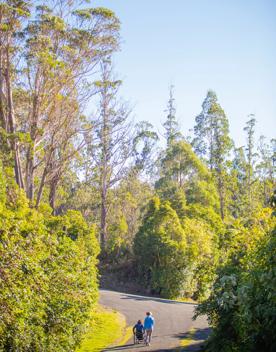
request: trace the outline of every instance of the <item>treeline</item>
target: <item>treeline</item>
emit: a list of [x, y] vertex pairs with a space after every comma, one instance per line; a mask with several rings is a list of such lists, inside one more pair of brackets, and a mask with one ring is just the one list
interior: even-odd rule
[[86, 8], [82, 1], [52, 0], [37, 6], [34, 1], [5, 1], [0, 4], [0, 155], [1, 159], [0, 232], [0, 310], [0, 347], [5, 351], [74, 351], [80, 340], [89, 314], [97, 298], [97, 271], [98, 239], [101, 249], [100, 257], [101, 267], [121, 272], [120, 280], [131, 280], [153, 294], [171, 298], [188, 297], [204, 302], [199, 306], [198, 314], [207, 314], [214, 328], [209, 351], [244, 351], [271, 350], [275, 343], [272, 331], [275, 320], [275, 264], [273, 255], [275, 218], [272, 211], [276, 153], [275, 140], [268, 141], [263, 137], [256, 141], [254, 116], [250, 114], [243, 130], [247, 145], [237, 148], [229, 133], [229, 121], [214, 92], [208, 91], [200, 113], [196, 118], [193, 133], [185, 137], [181, 132], [177, 120], [173, 91], [171, 87], [161, 136], [147, 120], [134, 125], [129, 104], [120, 97], [121, 82], [113, 72], [112, 58], [120, 43], [120, 22], [112, 11], [102, 8]]

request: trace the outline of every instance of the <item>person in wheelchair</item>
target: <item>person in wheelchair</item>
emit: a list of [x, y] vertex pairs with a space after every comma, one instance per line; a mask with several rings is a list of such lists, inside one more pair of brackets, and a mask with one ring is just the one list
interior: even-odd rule
[[133, 328], [134, 339], [134, 343], [138, 343], [143, 342], [143, 338], [145, 330], [144, 331], [144, 327], [141, 321], [142, 320], [138, 320], [134, 327]]

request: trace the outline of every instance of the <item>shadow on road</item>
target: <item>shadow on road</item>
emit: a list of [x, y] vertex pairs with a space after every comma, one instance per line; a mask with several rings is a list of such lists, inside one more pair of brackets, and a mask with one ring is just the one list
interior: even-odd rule
[[150, 352], [200, 352], [204, 352], [204, 351], [203, 347], [202, 342], [198, 342], [200, 343], [193, 344], [192, 346], [186, 347], [181, 347], [169, 349], [151, 349]]
[[195, 306], [196, 305], [195, 303], [187, 302], [181, 302], [164, 299], [155, 297], [150, 297], [131, 295], [123, 293], [122, 293], [122, 299], [130, 299], [140, 301], [154, 301], [162, 303], [176, 304], [181, 305], [191, 305]]
[[[151, 348], [155, 346], [151, 346], [150, 352], [200, 352], [204, 352], [202, 342], [200, 342], [188, 347], [182, 347], [166, 349], [159, 349], [161, 348], [155, 349]], [[133, 351], [137, 348], [140, 348], [144, 346], [140, 345], [126, 344], [128, 345], [121, 346], [117, 346], [109, 348], [99, 351], [100, 352], [124, 351], [125, 352], [129, 351], [129, 352]]]
[[[189, 346], [185, 347], [172, 348], [166, 349], [154, 349], [154, 342], [151, 346], [150, 352], [187, 352], [204, 351], [203, 347], [203, 341], [206, 340], [212, 330], [209, 328], [203, 328], [205, 329], [196, 329], [196, 331], [192, 334], [188, 332], [175, 335], [173, 336], [181, 340], [190, 339], [194, 342]], [[138, 348], [145, 347], [143, 344], [137, 345], [131, 344], [127, 344], [123, 346], [116, 346], [104, 349], [102, 352], [114, 351], [123, 351], [125, 352], [130, 351], [128, 352], [134, 351]]]
[[206, 340], [210, 334], [211, 330], [210, 328], [206, 328], [202, 329], [198, 328], [191, 336], [191, 333], [190, 332], [178, 334], [177, 334], [173, 336], [182, 340], [184, 340], [190, 338], [195, 341], [199, 341]]
[[115, 351], [120, 351], [135, 350], [137, 348], [139, 348], [144, 345], [125, 344], [127, 345], [120, 346], [116, 346], [104, 349], [103, 351], [102, 349], [102, 352]]

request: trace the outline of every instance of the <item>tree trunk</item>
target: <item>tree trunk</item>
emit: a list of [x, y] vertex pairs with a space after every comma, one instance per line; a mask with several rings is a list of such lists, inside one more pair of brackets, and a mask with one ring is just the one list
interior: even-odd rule
[[103, 187], [101, 193], [101, 220], [100, 237], [101, 249], [104, 251], [106, 243], [107, 233], [107, 194], [106, 185], [103, 185]]
[[224, 211], [224, 185], [222, 179], [222, 175], [219, 175], [218, 186], [220, 204], [220, 212], [221, 218], [223, 221], [225, 216]]
[[10, 71], [10, 66], [9, 47], [7, 47], [6, 52], [6, 59], [7, 63], [6, 72], [5, 79], [6, 77], [7, 96], [8, 116], [8, 132], [12, 134], [13, 134], [11, 141], [11, 145], [14, 155], [14, 169], [16, 181], [20, 188], [24, 188], [24, 184], [23, 179], [21, 165], [20, 154], [18, 142], [15, 137], [16, 127], [14, 114], [13, 101], [11, 84]]
[[34, 197], [34, 185], [35, 153], [35, 147], [37, 131], [38, 109], [38, 99], [37, 95], [34, 95], [32, 103], [32, 112], [31, 119], [30, 134], [31, 142], [28, 148], [26, 160], [26, 192], [27, 196], [30, 201], [33, 201]]
[[4, 73], [3, 60], [1, 46], [1, 42], [0, 45], [0, 127], [2, 127], [6, 132], [7, 130], [7, 123], [5, 111], [5, 105], [4, 86], [4, 78], [3, 71]]
[[56, 176], [54, 176], [50, 183], [49, 201], [49, 203], [51, 207], [53, 210], [53, 215], [56, 215], [55, 200], [56, 202], [56, 193], [60, 176], [58, 173]]
[[33, 146], [29, 146], [26, 157], [26, 177], [25, 175], [26, 194], [29, 200], [32, 201], [33, 201], [34, 195], [34, 160], [33, 155], [34, 151], [32, 147]]
[[43, 172], [42, 177], [41, 179], [39, 188], [36, 201], [36, 209], [39, 205], [41, 200], [43, 190], [45, 183], [47, 172], [47, 167], [45, 167]]

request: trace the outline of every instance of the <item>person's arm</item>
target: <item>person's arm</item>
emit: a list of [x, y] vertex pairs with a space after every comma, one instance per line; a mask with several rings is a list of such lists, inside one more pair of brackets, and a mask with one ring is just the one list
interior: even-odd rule
[[135, 334], [136, 325], [134, 326], [133, 327], [133, 334]]

